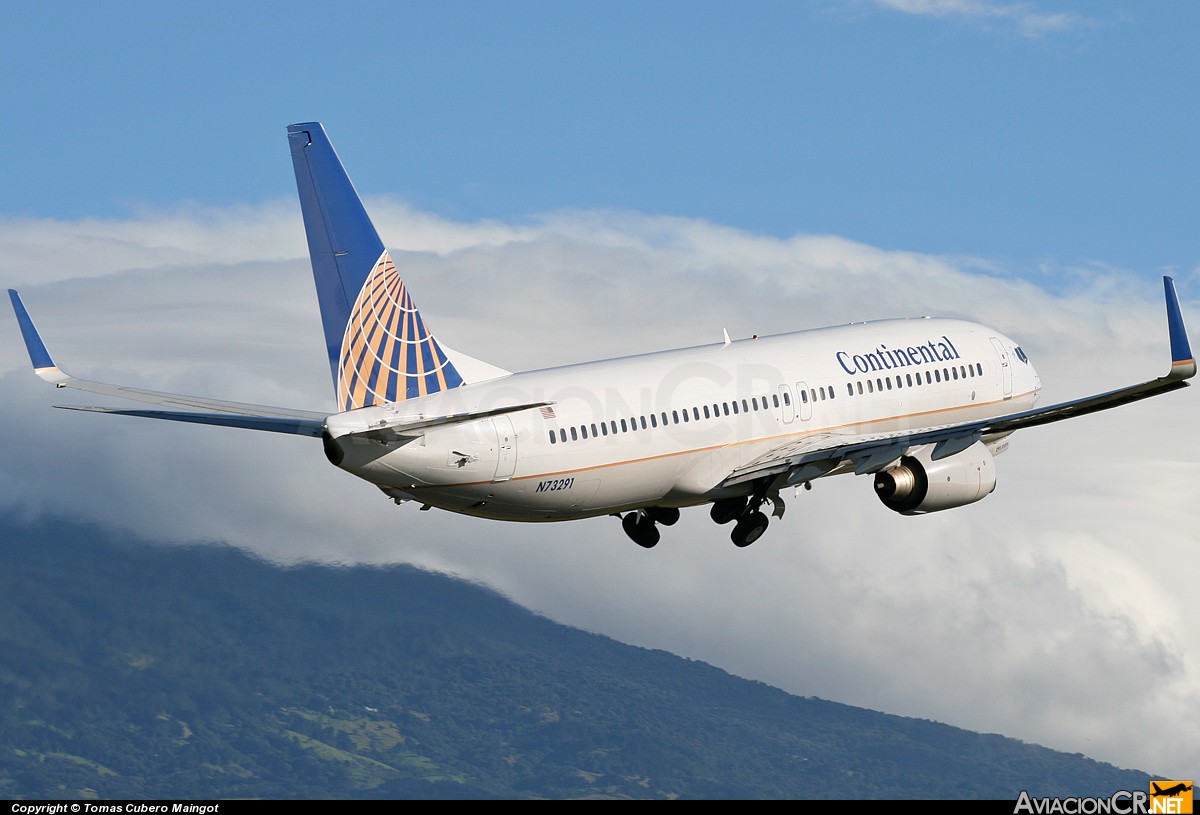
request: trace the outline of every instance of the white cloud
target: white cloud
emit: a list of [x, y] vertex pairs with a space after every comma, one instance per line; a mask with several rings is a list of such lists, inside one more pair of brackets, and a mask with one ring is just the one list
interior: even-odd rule
[[[653, 551], [626, 541], [615, 518], [546, 525], [503, 524], [391, 505], [374, 488], [328, 466], [314, 440], [50, 410], [50, 404], [88, 401], [43, 385], [30, 372], [13, 318], [0, 321], [0, 392], [4, 392], [0, 510], [19, 514], [66, 513], [169, 540], [224, 539], [279, 560], [407, 561], [482, 581], [561, 622], [706, 661], [798, 693], [999, 733], [1173, 777], [1185, 777], [1200, 761], [1190, 724], [1200, 718], [1200, 621], [1191, 613], [1190, 578], [1200, 564], [1192, 485], [1200, 481], [1200, 441], [1183, 433], [1197, 404], [1191, 391], [1016, 435], [998, 464], [998, 492], [977, 505], [923, 518], [897, 517], [878, 504], [864, 479], [834, 478], [789, 501], [788, 515], [746, 551], [735, 549], [703, 510], [690, 510]], [[1021, 339], [1042, 374], [1048, 399], [1069, 398], [1159, 374], [1167, 355], [1160, 286], [1153, 280], [1102, 267], [1061, 270], [1054, 295], [987, 262], [886, 251], [833, 236], [762, 237], [694, 220], [601, 212], [552, 213], [523, 225], [451, 223], [383, 199], [368, 203], [428, 321], [451, 346], [514, 370], [717, 340], [723, 326], [739, 337], [877, 317], [934, 313], [977, 318]], [[69, 371], [92, 378], [319, 410], [332, 397], [298, 214], [290, 207], [272, 206], [142, 216], [124, 221], [0, 223], [0, 275], [21, 289], [55, 356]], [[1199, 314], [1200, 274], [1179, 275], [1187, 314]]]
[[1023, 36], [1034, 37], [1092, 26], [1092, 20], [1081, 15], [1065, 12], [1043, 12], [1036, 9], [1032, 3], [997, 3], [984, 0], [874, 0], [876, 5], [891, 10], [916, 16], [958, 19], [970, 22], [983, 23], [995, 22], [1013, 24]]

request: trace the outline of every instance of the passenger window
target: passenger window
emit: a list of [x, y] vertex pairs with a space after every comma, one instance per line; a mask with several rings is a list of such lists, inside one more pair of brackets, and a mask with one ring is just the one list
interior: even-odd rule
[[650, 423], [653, 428], [657, 428], [658, 425], [656, 415], [651, 413], [650, 418]]
[[772, 396], [773, 404], [775, 408], [779, 408], [781, 403], [778, 394], [773, 394]]
[[788, 392], [784, 391], [783, 397], [783, 401], [785, 406], [790, 406], [791, 404], [790, 396]]
[[560, 429], [559, 431], [560, 437], [560, 441], [564, 443], [567, 441], [567, 433], [566, 429]]
[[620, 427], [622, 433], [628, 432], [628, 429], [626, 419], [620, 419]]
[[574, 426], [570, 428], [570, 433], [572, 441], [577, 441], [578, 439], [577, 430]]
[[552, 429], [549, 433], [549, 440], [552, 445], [557, 443], [557, 438], [555, 433]]
[[857, 383], [857, 387], [858, 395], [863, 395], [863, 386], [862, 381], [858, 381]]
[[692, 412], [693, 410], [693, 417], [696, 421], [700, 421], [700, 413], [699, 408], [693, 407]]
[[599, 437], [598, 429], [596, 423], [592, 423], [591, 428], [593, 438]]
[[608, 436], [608, 426], [605, 422], [600, 422], [600, 428], [603, 436]]
[[690, 422], [689, 415], [689, 411], [685, 408], [682, 412], [682, 418], [684, 423]]
[[709, 406], [707, 404], [703, 406], [704, 418], [707, 419], [711, 418], [711, 415]]
[[800, 391], [801, 400], [802, 404], [809, 404], [808, 393], [805, 389]]
[[679, 415], [677, 410], [672, 410], [672, 417], [675, 425], [680, 423]]
[[941, 379], [941, 375], [940, 371], [934, 370], [935, 381], [940, 383], [942, 381]]
[[911, 374], [907, 374], [906, 377], [908, 387], [912, 387], [913, 385], [913, 379]]
[[588, 429], [586, 425], [581, 426], [581, 436], [585, 441], [588, 437]]
[[847, 385], [848, 395], [852, 397], [854, 393], [853, 383], [848, 382]]

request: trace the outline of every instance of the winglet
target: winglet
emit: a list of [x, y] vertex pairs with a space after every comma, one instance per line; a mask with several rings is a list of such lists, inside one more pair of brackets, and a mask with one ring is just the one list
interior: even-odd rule
[[35, 373], [44, 380], [54, 384], [58, 384], [71, 378], [56, 366], [16, 290], [9, 289], [8, 291]]
[[1172, 360], [1171, 379], [1188, 379], [1196, 374], [1196, 362], [1190, 346], [1173, 280], [1170, 276], [1164, 276], [1164, 284]]

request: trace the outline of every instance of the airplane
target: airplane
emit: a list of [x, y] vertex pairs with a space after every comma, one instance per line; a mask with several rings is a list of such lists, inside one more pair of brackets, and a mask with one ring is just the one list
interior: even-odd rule
[[781, 492], [840, 474], [871, 475], [876, 498], [897, 514], [920, 515], [973, 504], [992, 493], [997, 483], [994, 457], [1005, 451], [1014, 431], [1093, 413], [1186, 387], [1196, 369], [1173, 281], [1164, 277], [1171, 368], [1163, 377], [1111, 391], [1038, 408], [1041, 380], [1022, 346], [994, 328], [962, 320], [927, 318], [878, 320], [733, 341], [726, 330], [721, 341], [700, 346], [514, 373], [453, 350], [430, 332], [320, 123], [290, 124], [287, 131], [336, 400], [335, 410], [296, 410], [167, 393], [76, 379], [55, 364], [16, 290], [9, 294], [36, 374], [56, 386], [148, 403], [158, 409], [63, 406], [71, 409], [318, 437], [330, 463], [377, 486], [390, 499], [490, 519], [542, 523], [616, 515], [629, 538], [645, 549], [657, 545], [662, 528], [678, 522], [681, 508], [708, 505], [712, 521], [733, 525], [730, 536], [736, 547], [750, 546], [764, 531], [786, 508]]
[[1193, 786], [1185, 782], [1181, 782], [1165, 789], [1161, 788], [1157, 783], [1151, 782], [1153, 789], [1152, 796], [1157, 797], [1161, 796], [1170, 797], [1177, 796], [1184, 792], [1191, 791]]

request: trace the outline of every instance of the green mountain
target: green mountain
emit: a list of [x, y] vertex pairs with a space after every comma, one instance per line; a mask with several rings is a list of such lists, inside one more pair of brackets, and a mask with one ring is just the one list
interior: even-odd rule
[[223, 546], [158, 546], [63, 521], [24, 526], [0, 524], [0, 794], [9, 798], [507, 798], [1015, 799], [1022, 788], [1034, 795], [1107, 795], [1118, 789], [1147, 789], [1148, 775], [1013, 740], [793, 695], [662, 651], [637, 648], [546, 620], [477, 585], [406, 567], [278, 567]]

